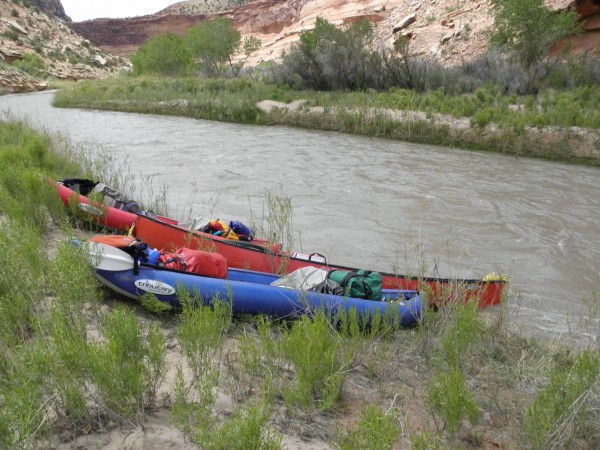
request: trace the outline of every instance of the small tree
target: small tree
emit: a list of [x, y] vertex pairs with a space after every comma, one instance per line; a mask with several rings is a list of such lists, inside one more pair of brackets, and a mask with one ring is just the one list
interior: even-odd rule
[[299, 43], [292, 48], [289, 54], [285, 55], [283, 59], [284, 66], [292, 73], [296, 75], [302, 80], [302, 84], [307, 87], [322, 90], [330, 90], [331, 86], [324, 74], [322, 63], [319, 58], [319, 49], [323, 42], [335, 42], [335, 36], [340, 34], [334, 25], [317, 16], [314, 29], [309, 31], [303, 32], [300, 36]]
[[331, 79], [334, 89], [365, 90], [369, 88], [381, 88], [381, 56], [373, 50], [374, 31], [372, 25], [368, 22], [363, 20], [343, 28], [336, 41], [332, 42], [328, 46], [324, 46], [322, 56], [325, 57], [327, 72]]
[[304, 86], [315, 89], [324, 90], [334, 90], [339, 89], [362, 90], [379, 87], [381, 71], [381, 57], [372, 50], [373, 40], [373, 28], [368, 22], [364, 21], [339, 29], [321, 17], [317, 17], [314, 28], [301, 34], [299, 43], [288, 54], [284, 56], [283, 63], [288, 71], [301, 79]]
[[[225, 70], [227, 64], [235, 76], [238, 74], [248, 57], [261, 46], [261, 41], [255, 37], [248, 37], [242, 40], [240, 32], [235, 29], [229, 19], [222, 17], [218, 17], [208, 21], [202, 22], [189, 29], [185, 39], [191, 53], [199, 63], [201, 71], [208, 76], [220, 76]], [[245, 57], [236, 63], [234, 58], [242, 52]]]
[[394, 42], [393, 46], [395, 53], [387, 52], [383, 54], [383, 62], [385, 66], [390, 85], [404, 89], [410, 89], [422, 92], [427, 89], [428, 71], [430, 64], [421, 57], [410, 51], [410, 38], [406, 36], [400, 36]]
[[552, 45], [563, 39], [580, 33], [581, 29], [577, 13], [572, 9], [561, 11], [552, 11], [544, 5], [544, 0], [492, 0], [495, 31], [491, 34], [490, 44], [507, 53], [524, 67], [529, 74], [531, 87], [535, 89], [535, 85], [540, 76], [540, 71], [545, 72], [547, 68], [543, 63], [547, 63]]
[[176, 35], [170, 33], [148, 39], [137, 51], [132, 57], [133, 71], [135, 75], [148, 74], [156, 74], [172, 76], [184, 75], [188, 73], [192, 59], [190, 54], [184, 43], [183, 39]]
[[241, 46], [242, 50], [243, 58], [237, 63], [233, 64], [233, 58], [230, 58], [230, 65], [236, 76], [247, 61], [250, 55], [256, 51], [261, 47], [262, 43], [260, 39], [254, 36], [248, 36], [242, 40]]

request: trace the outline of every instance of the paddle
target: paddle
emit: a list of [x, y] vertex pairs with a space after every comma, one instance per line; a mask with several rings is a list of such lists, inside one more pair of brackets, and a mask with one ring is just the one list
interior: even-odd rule
[[134, 260], [130, 255], [123, 251], [114, 247], [104, 244], [96, 242], [88, 242], [87, 245], [90, 263], [97, 269], [111, 271], [120, 271], [129, 270], [134, 268]]

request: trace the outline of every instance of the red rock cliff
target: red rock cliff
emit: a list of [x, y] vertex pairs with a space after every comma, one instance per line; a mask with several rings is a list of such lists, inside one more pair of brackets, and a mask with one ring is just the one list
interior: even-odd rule
[[[409, 35], [412, 41], [411, 48], [415, 51], [434, 56], [449, 64], [465, 60], [479, 55], [487, 49], [487, 34], [493, 22], [489, 0], [475, 0], [457, 5], [454, 0], [421, 1], [391, 0], [355, 0], [351, 2], [340, 0], [252, 0], [243, 6], [219, 14], [228, 17], [243, 36], [254, 35], [261, 39], [263, 46], [249, 62], [254, 63], [270, 59], [276, 59], [298, 39], [301, 33], [313, 27], [316, 17], [320, 16], [336, 25], [365, 19], [377, 25], [376, 35], [381, 46], [389, 48], [399, 32]], [[154, 15], [124, 19], [104, 19], [68, 24], [73, 30], [109, 52], [121, 55], [131, 54], [148, 38], [169, 32], [182, 35], [192, 26], [217, 14], [173, 15], [162, 12]], [[600, 47], [600, 0], [545, 0], [552, 9], [562, 9], [575, 6], [585, 24], [585, 34], [569, 41], [574, 51], [598, 51]]]
[[580, 54], [585, 53], [600, 54], [600, 0], [576, 0], [567, 3], [576, 8], [578, 14], [582, 21], [583, 31], [581, 35], [568, 39], [556, 47], [559, 52], [566, 47], [570, 48], [570, 52]]
[[135, 52], [142, 43], [149, 38], [170, 32], [183, 36], [189, 28], [202, 21], [207, 19], [207, 15], [150, 15], [146, 16], [124, 19], [100, 19], [67, 24], [74, 31], [110, 53], [125, 56]]

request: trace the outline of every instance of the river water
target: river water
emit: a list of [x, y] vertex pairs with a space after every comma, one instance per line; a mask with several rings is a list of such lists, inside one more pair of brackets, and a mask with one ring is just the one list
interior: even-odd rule
[[[449, 277], [480, 277], [490, 272], [510, 275], [509, 312], [512, 320], [525, 331], [565, 333], [574, 319], [586, 313], [586, 303], [600, 288], [600, 169], [509, 156], [283, 127], [259, 127], [172, 117], [72, 109], [60, 109], [51, 107], [53, 92], [0, 96], [0, 111], [24, 119], [37, 128], [62, 135], [89, 152], [113, 155], [117, 162], [129, 164], [130, 171], [138, 180], [151, 178], [155, 186], [165, 185], [172, 216], [180, 218], [196, 215], [250, 223], [263, 213], [266, 194], [291, 199], [295, 250], [325, 254], [329, 261], [371, 269]], [[142, 199], [149, 192], [136, 192]]]

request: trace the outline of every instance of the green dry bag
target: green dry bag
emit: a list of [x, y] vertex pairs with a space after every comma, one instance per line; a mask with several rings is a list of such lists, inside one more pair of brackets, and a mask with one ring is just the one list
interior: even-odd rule
[[361, 269], [359, 270], [349, 271], [333, 270], [330, 272], [328, 278], [340, 284], [344, 291], [344, 295], [349, 297], [380, 301], [382, 298], [382, 278], [380, 273]]

